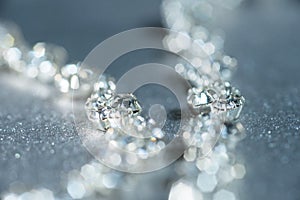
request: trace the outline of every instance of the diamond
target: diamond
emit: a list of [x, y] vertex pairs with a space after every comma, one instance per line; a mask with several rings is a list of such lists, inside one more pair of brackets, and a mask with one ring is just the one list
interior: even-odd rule
[[104, 101], [103, 101], [99, 98], [88, 98], [88, 99], [85, 106], [86, 113], [90, 121], [98, 123], [99, 125], [100, 130], [106, 130], [110, 127], [108, 119], [108, 117], [111, 111], [111, 109], [108, 105], [107, 107]]
[[211, 89], [201, 90], [197, 88], [192, 88], [188, 91], [188, 95], [187, 99], [188, 103], [196, 113], [200, 113], [203, 114], [208, 113], [211, 111], [211, 107], [212, 103], [214, 103], [216, 99], [216, 93], [215, 91]]
[[246, 99], [242, 96], [239, 90], [233, 87], [227, 82], [226, 84], [225, 82], [225, 87], [223, 95], [224, 97], [219, 99], [219, 100], [214, 103], [213, 108], [216, 112], [223, 112], [226, 119], [228, 121], [236, 120], [239, 117]]
[[[87, 100], [85, 108], [88, 118], [92, 121], [100, 124], [100, 130], [106, 130], [111, 127], [119, 128], [124, 127], [130, 125], [129, 123], [131, 122], [131, 127], [132, 125], [138, 130], [142, 130], [146, 127], [146, 123], [144, 118], [138, 115], [142, 110], [140, 105], [136, 98], [133, 94], [121, 94], [115, 95], [108, 99], [103, 92], [91, 95], [93, 96]], [[99, 82], [98, 88], [104, 89], [103, 85]], [[104, 87], [109, 90], [106, 91], [112, 91], [108, 89], [110, 87]], [[136, 118], [132, 118], [131, 121], [129, 119], [133, 116]]]
[[112, 106], [112, 107], [124, 112], [129, 115], [135, 115], [139, 114], [142, 110], [142, 109], [139, 103], [136, 98], [133, 94], [120, 94], [116, 95], [113, 101]]

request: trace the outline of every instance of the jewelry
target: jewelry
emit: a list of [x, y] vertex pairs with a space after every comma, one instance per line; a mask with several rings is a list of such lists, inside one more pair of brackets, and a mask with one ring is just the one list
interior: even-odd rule
[[[15, 39], [5, 27], [1, 27], [1, 39], [3, 44], [1, 50], [2, 57], [1, 62], [3, 67], [13, 70], [26, 75], [31, 78], [35, 78], [45, 83], [52, 84], [56, 87], [63, 93], [70, 93], [71, 89], [75, 91], [75, 97], [80, 98], [84, 98], [93, 90], [92, 94], [88, 99], [85, 106], [88, 118], [90, 120], [97, 124], [97, 130], [106, 131], [110, 128], [118, 128], [124, 132], [140, 138], [148, 138], [149, 141], [156, 142], [162, 140], [165, 134], [160, 128], [156, 126], [156, 122], [151, 118], [147, 119], [140, 115], [142, 109], [136, 97], [132, 94], [116, 94], [116, 85], [114, 79], [104, 74], [99, 81], [94, 84], [89, 84], [89, 79], [93, 76], [93, 72], [89, 70], [80, 70], [80, 64], [69, 64], [63, 65], [65, 58], [65, 51], [60, 47], [43, 43], [38, 43], [30, 50]], [[193, 113], [199, 115], [214, 113], [222, 115], [225, 121], [231, 121], [238, 118], [244, 103], [244, 99], [238, 90], [232, 87], [229, 82], [224, 82], [215, 63], [210, 66], [201, 65], [196, 68], [192, 66], [184, 66], [181, 64], [175, 65], [175, 70], [190, 82], [192, 86], [187, 92], [187, 101]], [[203, 53], [201, 58], [210, 62], [211, 56]], [[160, 142], [155, 144], [161, 145]], [[201, 57], [194, 57], [199, 59]], [[205, 72], [203, 66], [207, 72]]]
[[[175, 67], [176, 72], [186, 79], [192, 86], [187, 92], [187, 100], [194, 117], [189, 119], [189, 127], [185, 127], [186, 131], [182, 136], [189, 147], [184, 154], [184, 159], [189, 162], [197, 162], [196, 166], [205, 172], [198, 175], [198, 186], [202, 192], [212, 192], [217, 184], [215, 173], [219, 170], [219, 165], [209, 166], [213, 160], [210, 156], [214, 147], [218, 149], [220, 155], [226, 154], [226, 147], [216, 143], [216, 139], [222, 134], [222, 138], [231, 137], [236, 141], [242, 138], [237, 132], [242, 132], [241, 125], [233, 123], [239, 116], [245, 101], [239, 91], [228, 82], [237, 64], [235, 59], [222, 53], [222, 39], [220, 35], [211, 36], [207, 29], [199, 25], [194, 15], [197, 10], [193, 7], [198, 6], [201, 11], [198, 17], [211, 18], [212, 5], [222, 5], [221, 1], [217, 4], [213, 1], [199, 1], [192, 0], [188, 2], [180, 0], [170, 1], [165, 0], [163, 6], [164, 13], [167, 26], [181, 33], [168, 35], [163, 42], [168, 49], [180, 55], [184, 55], [192, 60], [192, 65], [179, 63]], [[0, 65], [3, 70], [13, 71], [52, 85], [65, 94], [70, 94], [73, 90], [75, 98], [87, 98], [85, 106], [87, 118], [95, 124], [96, 129], [109, 135], [108, 140], [115, 141], [119, 148], [124, 148], [118, 141], [123, 141], [125, 136], [112, 134], [114, 129], [121, 130], [136, 139], [136, 143], [147, 140], [146, 144], [126, 150], [139, 155], [139, 159], [146, 159], [153, 153], [157, 154], [166, 144], [165, 133], [154, 119], [141, 116], [142, 108], [137, 98], [132, 94], [117, 94], [115, 79], [105, 74], [94, 84], [90, 83], [91, 77], [95, 75], [91, 70], [80, 70], [81, 64], [65, 64], [65, 51], [60, 47], [43, 43], [38, 43], [31, 49], [25, 45], [5, 26], [0, 26]], [[203, 185], [201, 179], [208, 179], [213, 182], [212, 186]], [[146, 148], [149, 152], [139, 154], [139, 149]], [[199, 162], [199, 158], [205, 158], [203, 162]], [[174, 190], [179, 188], [174, 184]], [[208, 9], [201, 10], [203, 6]], [[232, 137], [231, 133], [237, 133]], [[152, 146], [149, 149], [150, 142]]]

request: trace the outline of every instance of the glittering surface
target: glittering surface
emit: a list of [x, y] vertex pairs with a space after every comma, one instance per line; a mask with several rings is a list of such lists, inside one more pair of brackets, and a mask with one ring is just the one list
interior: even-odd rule
[[0, 94], [1, 98], [0, 111], [0, 130], [1, 154], [0, 161], [1, 171], [0, 175], [1, 183], [0, 185], [1, 191], [7, 190], [8, 186], [15, 181], [23, 182], [26, 186], [39, 185], [59, 189], [60, 187], [59, 183], [61, 180], [61, 173], [66, 172], [74, 168], [79, 167], [89, 160], [90, 156], [81, 145], [81, 142], [74, 129], [70, 112], [62, 113], [54, 102], [42, 98], [38, 95], [33, 93], [9, 84], [10, 80], [18, 81], [24, 84], [29, 81], [15, 76], [5, 74], [1, 74], [0, 82], [1, 86]]
[[[267, 3], [260, 5], [253, 3], [246, 3], [233, 22], [224, 22], [225, 29], [227, 34], [225, 45], [227, 52], [236, 57], [240, 64], [239, 68], [233, 79], [234, 84], [241, 90], [247, 99], [247, 103], [241, 116], [241, 120], [247, 131], [247, 136], [237, 147], [238, 154], [242, 159], [247, 172], [243, 179], [236, 183], [238, 189], [236, 197], [240, 199], [294, 199], [299, 197], [300, 137], [300, 100], [299, 57], [300, 41], [299, 36], [300, 5], [292, 1], [290, 6]], [[82, 146], [73, 126], [70, 112], [64, 112], [57, 106], [58, 102], [46, 100], [47, 93], [38, 94], [35, 89], [28, 91], [9, 83], [8, 80], [13, 81], [16, 77], [1, 74], [0, 79], [0, 147], [1, 151], [0, 164], [0, 193], [15, 187], [17, 181], [23, 182], [28, 190], [37, 187], [43, 187], [53, 190], [56, 194], [60, 193], [65, 183], [61, 176], [73, 169], [80, 170], [81, 166], [91, 161], [91, 157]], [[58, 43], [67, 48], [71, 55], [71, 59], [81, 60], [92, 47], [107, 37], [122, 30], [140, 26], [159, 25], [159, 1], [153, 3], [149, 1], [128, 5], [121, 5], [124, 9], [111, 18], [111, 23], [99, 20], [98, 14], [108, 16], [114, 9], [110, 3], [102, 4], [95, 2], [91, 12], [83, 16], [69, 15], [64, 18], [66, 10], [75, 9], [82, 6], [79, 2], [61, 3], [54, 20], [44, 13], [47, 7], [57, 8], [57, 4], [49, 2], [45, 3], [30, 0], [27, 4], [14, 1], [2, 3], [0, 17], [12, 19], [21, 26], [26, 38], [32, 43], [40, 40]], [[174, 175], [172, 165], [170, 168], [154, 173], [136, 177], [137, 183], [148, 183], [144, 184], [132, 184], [133, 190], [123, 190], [123, 197], [130, 199], [141, 199], [142, 197], [132, 191], [138, 190], [142, 194], [149, 199], [166, 199], [171, 186], [169, 182], [164, 180], [168, 175], [174, 181], [179, 180]], [[218, 199], [224, 197], [231, 199], [232, 195], [226, 191], [222, 191], [213, 198]], [[29, 23], [29, 19], [36, 20], [36, 13], [42, 13], [37, 25]], [[66, 187], [71, 191], [81, 186], [75, 183]], [[142, 12], [137, 8], [149, 3], [149, 9]], [[120, 199], [119, 193], [114, 193], [110, 198]], [[112, 180], [106, 178], [105, 184], [112, 187], [114, 183], [106, 180]], [[80, 190], [76, 194], [70, 193], [74, 195], [81, 195]], [[133, 61], [126, 61], [129, 66]], [[64, 28], [65, 24], [72, 28]], [[47, 28], [43, 25], [47, 21]], [[95, 29], [95, 21], [98, 25]], [[45, 27], [46, 31], [39, 27]], [[125, 13], [135, 13], [129, 15]]]
[[[240, 194], [243, 199], [294, 199], [299, 196], [299, 175], [298, 170], [300, 166], [300, 93], [299, 65], [298, 58], [300, 46], [299, 36], [294, 31], [299, 28], [299, 22], [300, 16], [299, 14], [300, 4], [293, 4], [291, 5], [272, 6], [267, 10], [266, 6], [259, 7], [255, 5], [247, 9], [243, 9], [240, 14], [242, 17], [234, 26], [228, 35], [226, 44], [231, 53], [235, 55], [240, 62], [240, 67], [234, 82], [238, 85], [243, 92], [248, 102], [245, 107], [245, 111], [241, 117], [241, 121], [245, 127], [248, 135], [246, 139], [242, 141], [237, 149], [241, 152], [245, 160], [247, 173], [243, 182], [243, 190]], [[249, 34], [245, 33], [246, 30], [250, 32]], [[240, 28], [248, 26], [246, 29]], [[252, 193], [249, 191], [256, 191]]]

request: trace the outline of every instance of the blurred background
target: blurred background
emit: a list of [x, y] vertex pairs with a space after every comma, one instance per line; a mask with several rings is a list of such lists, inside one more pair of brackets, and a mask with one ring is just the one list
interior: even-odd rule
[[[246, 167], [246, 177], [236, 182], [236, 198], [245, 200], [264, 199], [300, 199], [300, 172], [300, 68], [299, 64], [300, 52], [300, 2], [295, 0], [245, 0], [238, 9], [229, 13], [227, 19], [220, 19], [219, 25], [226, 32], [225, 51], [239, 60], [239, 68], [233, 78], [233, 83], [241, 90], [247, 101], [240, 120], [246, 128], [247, 136], [237, 147], [237, 152]], [[63, 193], [61, 185], [66, 181], [61, 179], [62, 174], [66, 174], [70, 171], [76, 170], [93, 159], [83, 147], [67, 114], [63, 114], [46, 100], [25, 91], [19, 90], [6, 84], [7, 77], [1, 76], [0, 81], [0, 194], [17, 190], [30, 190], [34, 188], [47, 188], [57, 194]], [[43, 41], [63, 46], [69, 52], [69, 61], [80, 61], [99, 43], [109, 37], [122, 31], [138, 27], [154, 26], [163, 27], [159, 0], [103, 1], [96, 0], [84, 1], [77, 0], [51, 1], [29, 0], [25, 1], [13, 0], [0, 0], [0, 19], [13, 22], [19, 26], [27, 42], [32, 45], [37, 42]], [[143, 175], [136, 175], [137, 183], [134, 188], [103, 195], [102, 199], [167, 199], [170, 188], [169, 181], [178, 179], [172, 175], [172, 170], [167, 169]]]

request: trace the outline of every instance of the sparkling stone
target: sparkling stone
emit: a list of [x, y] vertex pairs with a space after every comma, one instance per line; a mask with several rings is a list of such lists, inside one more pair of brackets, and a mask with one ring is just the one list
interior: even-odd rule
[[98, 98], [88, 98], [88, 99], [85, 106], [86, 113], [89, 119], [90, 120], [99, 124], [99, 125], [100, 130], [107, 130], [110, 126], [108, 119], [109, 116], [112, 111], [111, 107], [107, 106], [106, 103], [107, 102], [102, 101], [102, 99]]
[[216, 101], [213, 105], [213, 110], [216, 112], [224, 113], [224, 117], [225, 117], [227, 121], [232, 121], [238, 118], [239, 117], [243, 107], [245, 101], [244, 97], [240, 94], [240, 91], [230, 86], [231, 85], [227, 82], [225, 82], [224, 86], [226, 87], [225, 88], [222, 93], [224, 97]]
[[201, 90], [196, 88], [191, 88], [188, 92], [188, 96], [187, 98], [188, 104], [192, 107], [193, 111], [197, 112], [198, 113], [209, 113], [211, 110], [211, 106], [214, 101], [215, 103], [215, 99], [216, 95], [214, 91], [210, 89], [205, 90]]
[[119, 110], [126, 111], [124, 112], [130, 115], [136, 115], [140, 113], [141, 113], [142, 109], [139, 103], [136, 98], [133, 94], [117, 94], [112, 103], [112, 107], [117, 109]]
[[114, 111], [115, 112], [112, 112], [109, 119], [111, 123], [112, 127], [116, 127], [122, 129], [126, 132], [130, 132], [130, 135], [139, 136], [141, 131], [145, 129], [146, 127], [146, 120], [142, 117], [137, 114], [141, 113], [142, 109], [139, 103], [136, 98], [133, 94], [118, 94], [113, 97], [110, 104]]
[[[146, 120], [142, 117], [138, 115], [142, 110], [136, 98], [133, 94], [127, 94], [115, 95], [107, 100], [104, 96], [99, 96], [99, 93], [95, 95], [94, 94], [88, 99], [85, 106], [87, 115], [90, 120], [94, 122], [99, 122], [101, 130], [106, 130], [111, 127], [123, 129], [125, 131], [142, 131], [146, 126]], [[134, 135], [139, 135], [136, 133], [131, 133]], [[103, 88], [100, 84], [97, 86]]]
[[204, 172], [203, 172], [199, 174], [198, 177], [197, 181], [197, 185], [202, 192], [212, 192], [215, 188], [216, 187], [218, 182], [216, 176], [214, 175], [210, 175]]
[[87, 114], [88, 118], [92, 121], [96, 121], [100, 119], [99, 115], [97, 111], [98, 111], [98, 107], [100, 107], [101, 103], [102, 102], [99, 102], [97, 98], [88, 98], [86, 104], [85, 103], [85, 107]]
[[214, 194], [213, 199], [214, 200], [234, 200], [236, 199], [234, 194], [231, 192], [227, 190], [221, 189], [223, 190], [221, 190]]

